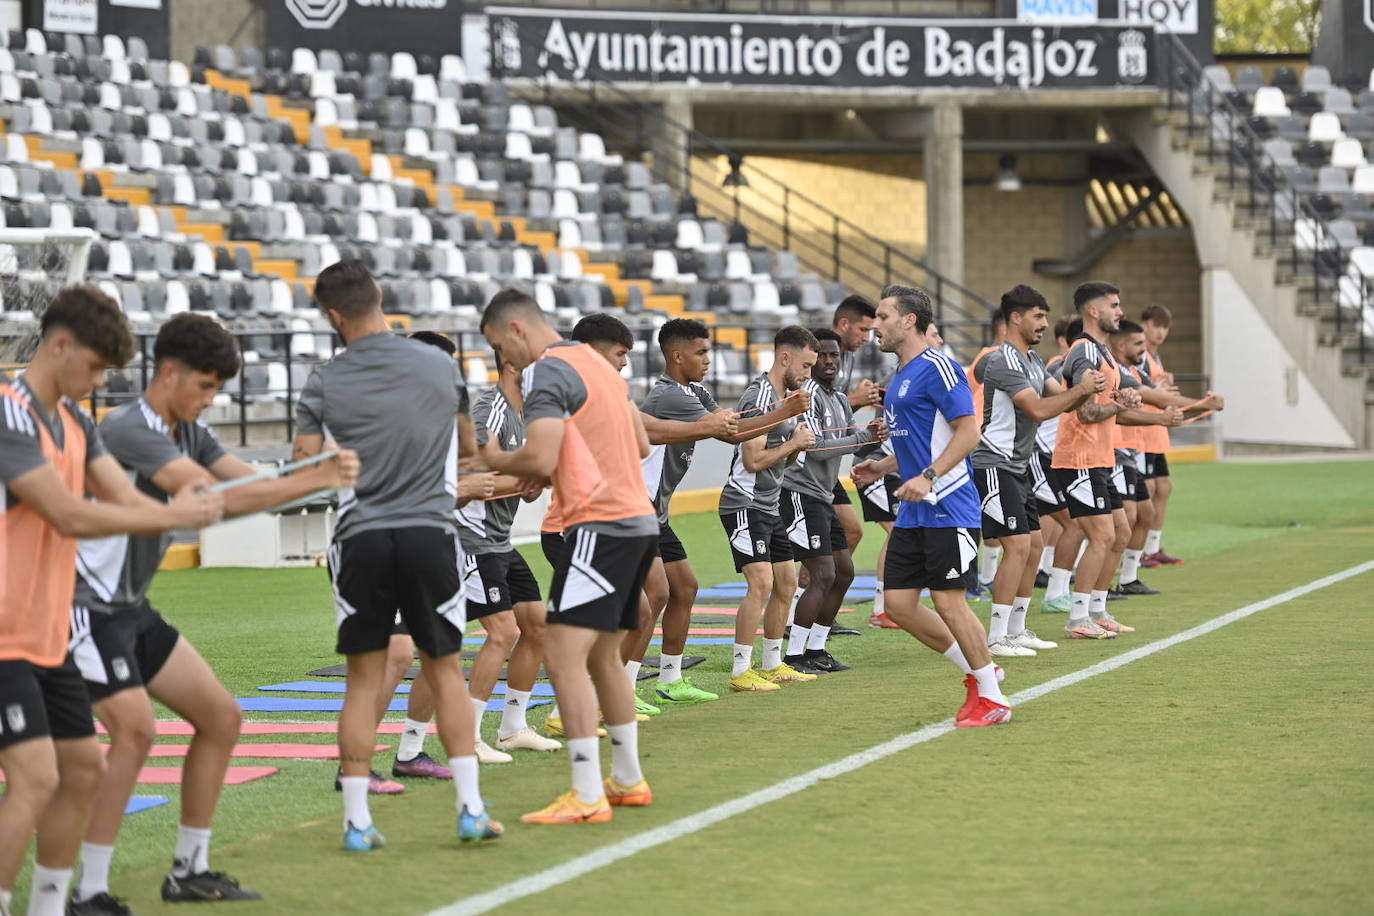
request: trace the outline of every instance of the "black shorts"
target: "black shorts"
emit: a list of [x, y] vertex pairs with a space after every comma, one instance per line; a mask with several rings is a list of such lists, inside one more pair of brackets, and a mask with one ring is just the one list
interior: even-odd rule
[[752, 563], [765, 562], [774, 563], [791, 561], [793, 557], [791, 544], [788, 540], [786, 530], [779, 516], [766, 514], [756, 509], [747, 509], [719, 515], [728, 537], [736, 571], [743, 572], [744, 567]]
[[1138, 469], [1134, 456], [1117, 465], [1113, 470], [1112, 480], [1114, 488], [1121, 498], [1122, 503], [1149, 500], [1149, 495], [1142, 475]]
[[847, 538], [833, 503], [785, 489], [780, 498], [781, 522], [790, 545], [793, 558], [799, 560], [828, 555], [849, 549]]
[[978, 585], [976, 568], [978, 553], [979, 533], [977, 529], [956, 527], [942, 528], [908, 528], [896, 527], [889, 538], [884, 571], [884, 587], [887, 591], [928, 588], [933, 590], [975, 589]]
[[1066, 506], [1066, 496], [1059, 485], [1058, 474], [1051, 466], [1052, 457], [1047, 453], [1036, 452], [1030, 461], [1031, 491], [1035, 500], [1038, 514], [1044, 516], [1063, 510]]
[[847, 491], [842, 482], [837, 481], [834, 487], [832, 497], [832, 505], [852, 505], [851, 499]]
[[661, 524], [659, 536], [659, 556], [664, 564], [685, 561], [688, 557], [685, 547], [671, 525]]
[[658, 535], [615, 536], [574, 525], [567, 533], [570, 548], [566, 553], [566, 560], [556, 565], [548, 605], [547, 623], [575, 626], [606, 632], [638, 629], [640, 598], [646, 577], [658, 552]]
[[863, 520], [869, 522], [895, 522], [896, 516], [897, 500], [895, 495], [902, 482], [899, 475], [890, 474], [859, 490], [859, 500], [862, 511]]
[[511, 610], [515, 604], [542, 601], [542, 595], [537, 581], [522, 555], [514, 550], [497, 553], [470, 554], [465, 557], [465, 591], [468, 620], [478, 619], [494, 613]]
[[1113, 468], [1076, 469], [1055, 468], [1060, 488], [1065, 495], [1067, 507], [1071, 517], [1077, 518], [1108, 514], [1122, 507], [1121, 495], [1112, 482]]
[[61, 665], [51, 668], [42, 667], [23, 660], [0, 660], [0, 749], [31, 739], [49, 737], [54, 740], [84, 738], [96, 734], [87, 687], [69, 653]]
[[180, 637], [179, 631], [146, 602], [142, 607], [110, 614], [94, 612], [82, 607], [73, 608], [71, 619], [70, 657], [85, 681], [90, 700], [96, 702], [128, 688], [143, 687], [157, 675], [165, 664]]
[[1000, 468], [975, 469], [974, 473], [982, 506], [982, 537], [997, 538], [1029, 534], [1040, 529], [1039, 514], [1028, 477]]
[[1145, 479], [1154, 479], [1170, 476], [1167, 455], [1160, 453], [1145, 453]]
[[1145, 471], [1146, 467], [1146, 454], [1138, 451], [1133, 460], [1133, 469], [1134, 473], [1130, 475], [1131, 492], [1125, 500], [1138, 502], [1147, 501], [1151, 498], [1146, 481]]
[[416, 646], [431, 657], [442, 657], [460, 651], [465, 617], [462, 574], [456, 536], [437, 527], [418, 526], [364, 531], [332, 544], [327, 554], [336, 603], [338, 634], [335, 651], [347, 655], [386, 650], [398, 612]]
[[547, 561], [551, 567], [556, 567], [565, 556], [567, 547], [563, 532], [557, 532], [541, 531], [540, 539], [541, 549]]

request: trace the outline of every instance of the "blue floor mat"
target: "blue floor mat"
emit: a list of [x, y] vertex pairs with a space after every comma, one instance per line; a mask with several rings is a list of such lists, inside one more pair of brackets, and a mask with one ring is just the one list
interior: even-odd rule
[[[264, 691], [271, 691], [305, 693], [321, 693], [338, 695], [344, 693], [344, 682], [340, 681], [325, 682], [321, 681], [295, 681], [263, 686], [257, 689]], [[552, 686], [544, 683], [536, 683], [532, 691], [533, 697], [552, 697], [554, 693]], [[493, 689], [493, 696], [506, 694], [507, 686], [504, 682], [498, 682]], [[402, 683], [396, 690], [397, 696], [411, 693], [412, 684]]]
[[[338, 712], [342, 710], [343, 698], [315, 699], [306, 699], [275, 697], [238, 697], [237, 701], [243, 711], [274, 712]], [[408, 706], [406, 699], [394, 699], [388, 707], [388, 711], [403, 712], [407, 710]], [[504, 699], [494, 699], [488, 701], [485, 711], [492, 712], [503, 711]], [[551, 704], [550, 699], [530, 699], [529, 707]]]
[[129, 800], [125, 810], [126, 815], [132, 814], [169, 804], [169, 799], [164, 797], [152, 796], [133, 796]]

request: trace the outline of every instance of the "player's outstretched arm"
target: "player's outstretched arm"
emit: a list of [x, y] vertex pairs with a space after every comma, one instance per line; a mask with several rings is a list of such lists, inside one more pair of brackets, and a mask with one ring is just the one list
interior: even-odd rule
[[1042, 422], [1065, 412], [1078, 409], [1105, 388], [1105, 376], [1094, 370], [1087, 370], [1078, 384], [1067, 389], [1051, 377], [1045, 380], [1045, 397], [1038, 397], [1032, 388], [1024, 388], [1012, 398], [1014, 405], [1037, 422]]
[[740, 444], [741, 458], [746, 471], [756, 473], [793, 458], [797, 454], [815, 445], [815, 434], [804, 424], [798, 426], [793, 435], [787, 440], [772, 448], [766, 447], [766, 437], [758, 437], [750, 439]]
[[219, 521], [224, 503], [218, 494], [182, 490], [171, 503], [158, 503], [138, 491], [112, 456], [103, 455], [87, 464], [87, 488], [98, 501], [85, 500], [72, 493], [53, 467], [47, 463], [10, 480], [5, 486], [37, 512], [64, 537], [101, 537], [119, 534], [154, 534], [179, 528], [198, 528]]
[[1180, 425], [1184, 417], [1184, 412], [1180, 407], [1170, 406], [1159, 412], [1146, 411], [1138, 409], [1125, 409], [1118, 414], [1117, 422], [1126, 426], [1157, 426], [1174, 427]]
[[[297, 500], [322, 490], [351, 487], [356, 484], [360, 464], [356, 452], [341, 449], [338, 456], [287, 476], [265, 479], [228, 490], [225, 494], [224, 518], [234, 518], [259, 512], [281, 504]], [[170, 462], [152, 476], [152, 482], [167, 492], [176, 492], [187, 486], [210, 486], [217, 482], [239, 479], [256, 473], [252, 466], [235, 456], [226, 454], [215, 461], [208, 470], [186, 456]]]
[[519, 450], [507, 452], [489, 450], [484, 453], [492, 470], [517, 478], [549, 478], [556, 467], [565, 429], [563, 419], [554, 417], [542, 417], [530, 421], [526, 430], [526, 442]]
[[684, 444], [715, 438], [730, 442], [730, 437], [738, 432], [739, 425], [736, 412], [725, 409], [719, 409], [693, 421], [663, 419], [640, 411], [640, 419], [646, 431], [651, 445], [666, 444]]
[[747, 418], [741, 417], [738, 422], [738, 430], [735, 435], [727, 437], [717, 437], [732, 444], [738, 444], [756, 438], [789, 419], [807, 413], [812, 407], [812, 394], [803, 388], [793, 392], [783, 399], [771, 410], [761, 415]]

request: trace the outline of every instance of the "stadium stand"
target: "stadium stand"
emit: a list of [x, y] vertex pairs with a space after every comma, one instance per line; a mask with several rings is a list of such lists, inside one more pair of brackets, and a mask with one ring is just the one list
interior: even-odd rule
[[[185, 310], [214, 312], [245, 337], [245, 373], [226, 392], [254, 399], [289, 399], [316, 360], [331, 353], [331, 332], [310, 304], [311, 277], [342, 257], [360, 257], [380, 279], [388, 315], [475, 332], [478, 307], [503, 285], [528, 283], [542, 306], [568, 325], [582, 314], [619, 307], [630, 317], [648, 308], [647, 327], [687, 311], [713, 322], [717, 313], [782, 323], [828, 306], [838, 292], [799, 268], [795, 255], [749, 246], [746, 229], [696, 214], [691, 200], [652, 180], [647, 165], [608, 152], [601, 136], [560, 125], [552, 107], [513, 102], [502, 84], [468, 82], [461, 59], [309, 51], [199, 49], [193, 64], [148, 59], [138, 40], [48, 35], [33, 29], [0, 35], [0, 95], [5, 131], [0, 177], [5, 227], [91, 228], [101, 236], [90, 256], [89, 275], [143, 328]], [[741, 385], [749, 370], [727, 344], [719, 358], [723, 379]], [[467, 362], [472, 381], [486, 383], [494, 367], [475, 354]]]

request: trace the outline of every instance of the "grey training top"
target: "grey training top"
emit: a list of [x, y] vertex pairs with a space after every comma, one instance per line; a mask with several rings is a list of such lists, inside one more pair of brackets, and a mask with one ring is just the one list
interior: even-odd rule
[[[524, 419], [526, 426], [538, 419], [550, 417], [567, 420], [587, 402], [588, 389], [570, 363], [561, 359], [538, 359], [525, 369], [522, 378], [522, 392], [524, 399]], [[578, 526], [582, 529], [614, 536], [627, 537], [657, 534], [659, 530], [657, 519], [651, 514], [616, 520], [588, 522]], [[565, 340], [550, 345], [549, 349], [566, 346], [581, 346], [578, 342]]]
[[[1060, 416], [1053, 416], [1038, 425], [1035, 437], [1035, 449], [1048, 455], [1052, 455], [1056, 445], [1058, 428]], [[1062, 384], [1065, 362], [1063, 358], [1056, 359], [1052, 358], [1051, 364], [1047, 364], [1046, 371], [1047, 376]]]
[[[521, 499], [518, 495], [501, 499], [473, 500], [458, 511], [459, 537], [465, 553], [473, 555], [507, 552], [511, 550], [510, 532]], [[473, 407], [473, 419], [476, 430], [476, 440], [480, 446], [495, 440], [505, 452], [518, 450], [525, 442], [525, 426], [522, 418], [499, 387], [492, 387], [479, 396]]]
[[1013, 398], [1023, 390], [1030, 389], [1039, 397], [1043, 396], [1047, 372], [1041, 357], [1034, 351], [1024, 354], [1012, 344], [1004, 343], [978, 363], [974, 371], [976, 381], [984, 386], [984, 405], [981, 437], [971, 456], [975, 469], [1000, 468], [1022, 476], [1028, 471], [1028, 462], [1034, 447], [1038, 422], [1015, 405]]
[[[47, 426], [57, 448], [61, 451], [65, 446], [65, 430], [60, 416], [50, 416], [26, 384], [21, 373], [19, 378], [9, 384], [28, 400], [33, 409], [32, 414], [8, 396], [0, 399], [0, 484], [6, 483], [49, 462], [42, 449], [40, 422]], [[102, 438], [92, 417], [71, 400], [63, 398], [62, 402], [70, 409], [86, 435], [87, 464], [106, 453]], [[14, 506], [18, 504], [19, 497], [0, 487], [0, 505]]]
[[[227, 454], [210, 428], [199, 422], [179, 422], [172, 429], [144, 398], [112, 410], [99, 425], [108, 450], [132, 476], [138, 489], [153, 499], [165, 502], [171, 497], [151, 480], [163, 467], [184, 456], [207, 469]], [[120, 535], [79, 541], [74, 607], [107, 614], [137, 609], [145, 603], [147, 590], [172, 540], [171, 532], [154, 535]]]
[[785, 470], [783, 477], [783, 488], [828, 502], [832, 500], [842, 458], [875, 441], [876, 437], [865, 427], [854, 429], [853, 411], [846, 394], [836, 388], [827, 389], [814, 380], [807, 380], [802, 387], [812, 394], [812, 407], [802, 418], [818, 439], [814, 450], [799, 453], [795, 464]]
[[364, 531], [402, 527], [437, 527], [453, 533], [457, 483], [458, 440], [455, 425], [458, 416], [468, 411], [466, 390], [457, 361], [433, 346], [384, 332], [353, 340], [344, 351], [312, 372], [300, 397], [297, 414], [298, 430], [303, 434], [319, 434], [357, 452], [362, 466], [356, 486], [339, 493], [339, 511], [335, 539], [340, 541]]
[[[670, 499], [686, 473], [694, 456], [695, 442], [654, 445], [650, 454], [642, 463], [645, 485], [654, 504], [660, 526], [668, 524]], [[719, 409], [717, 402], [705, 387], [695, 382], [685, 386], [665, 375], [658, 379], [641, 406], [641, 411], [658, 419], [688, 422], [695, 422]]]
[[[749, 472], [744, 465], [741, 445], [735, 446], [728, 479], [722, 491], [718, 512], [724, 514], [752, 508], [770, 515], [778, 515], [781, 484], [785, 460], [757, 472]], [[751, 381], [740, 398], [738, 408], [744, 419], [755, 418], [773, 409], [783, 396], [774, 388], [767, 373], [762, 373]], [[765, 448], [775, 448], [789, 439], [795, 431], [798, 421], [795, 416], [772, 428], [766, 435]]]

